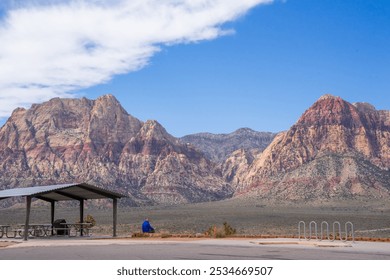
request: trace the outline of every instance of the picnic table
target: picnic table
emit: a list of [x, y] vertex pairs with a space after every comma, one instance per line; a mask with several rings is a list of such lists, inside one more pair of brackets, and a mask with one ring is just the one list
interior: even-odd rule
[[0, 237], [3, 237], [4, 235], [8, 238], [15, 238], [17, 235], [17, 231], [13, 225], [0, 225], [1, 233], [0, 232]]
[[8, 231], [11, 226], [9, 225], [0, 225], [0, 238], [2, 238], [5, 234], [8, 238]]
[[[90, 228], [92, 224], [90, 223], [61, 223], [60, 225], [66, 226], [65, 230], [69, 231], [68, 232], [67, 236], [77, 236], [78, 234], [81, 236], [85, 235], [83, 234], [85, 233], [88, 237], [89, 235]], [[64, 228], [61, 228], [61, 230], [64, 230]]]
[[[50, 235], [52, 226], [51, 224], [29, 224], [29, 235], [36, 237], [41, 237]], [[22, 226], [22, 232], [21, 230], [20, 234], [23, 235], [24, 229], [24, 225], [20, 225]]]
[[[89, 236], [92, 223], [60, 223], [61, 227], [56, 227], [51, 224], [29, 224], [28, 235], [32, 237], [44, 237], [52, 235], [81, 236]], [[0, 238], [5, 237], [9, 238], [24, 237], [25, 225], [23, 224], [18, 224], [16, 225], [0, 225]]]
[[[15, 238], [19, 236], [23, 236], [24, 234], [24, 224], [19, 224], [17, 225], [0, 225], [0, 237], [1, 239], [4, 235], [8, 238]], [[48, 236], [51, 230], [51, 224], [30, 224], [29, 227], [28, 232], [30, 236], [39, 237]]]

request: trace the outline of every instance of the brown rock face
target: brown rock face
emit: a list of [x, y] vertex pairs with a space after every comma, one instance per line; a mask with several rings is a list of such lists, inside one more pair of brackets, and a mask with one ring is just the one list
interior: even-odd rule
[[325, 95], [303, 114], [296, 124], [291, 127], [289, 131], [280, 133], [263, 153], [255, 159], [249, 167], [248, 172], [239, 174], [237, 189], [235, 195], [257, 194], [263, 197], [281, 197], [289, 199], [343, 197], [363, 196], [378, 197], [390, 197], [390, 176], [389, 172], [390, 164], [390, 115], [388, 111], [377, 111], [372, 105], [360, 103], [353, 105], [337, 97]]
[[157, 121], [148, 121], [143, 126], [136, 136], [131, 139], [125, 146], [122, 153], [119, 164], [119, 168], [122, 173], [131, 174], [131, 178], [136, 180], [135, 184], [139, 189], [142, 194], [155, 201], [162, 203], [173, 203], [194, 202], [223, 199], [232, 196], [232, 191], [229, 185], [224, 182], [216, 165], [205, 158], [199, 151], [195, 150], [192, 146], [183, 144], [177, 139], [168, 134], [162, 126]]
[[[326, 95], [313, 104], [289, 130], [275, 135], [268, 135], [266, 141], [273, 139], [271, 144], [263, 151], [263, 136], [246, 128], [229, 135], [197, 135], [193, 140], [208, 153], [210, 158], [223, 159], [235, 145], [246, 144], [232, 153], [220, 166], [208, 159], [191, 144], [172, 136], [156, 121], [142, 122], [127, 113], [112, 95], [105, 95], [96, 100], [80, 99], [54, 99], [39, 105], [34, 105], [29, 109], [16, 109], [0, 131], [0, 188], [7, 188], [75, 182], [88, 182], [126, 193], [131, 197], [128, 204], [155, 203], [166, 203], [170, 204], [225, 199], [234, 196], [257, 196], [263, 199], [316, 200], [339, 198], [347, 199], [359, 197], [370, 198], [390, 198], [390, 111], [379, 111], [367, 103], [351, 104], [338, 97]], [[217, 144], [216, 154], [210, 153]]]
[[0, 131], [0, 185], [5, 188], [84, 181], [128, 193], [134, 202], [140, 203], [151, 200], [161, 203], [195, 202], [220, 199], [231, 196], [232, 191], [222, 179], [216, 166], [204, 158], [201, 153], [182, 143], [167, 133], [163, 127], [155, 121], [142, 122], [128, 114], [111, 94], [94, 100], [82, 99], [53, 99], [40, 105], [34, 105], [28, 110], [17, 108]]
[[205, 154], [211, 161], [223, 163], [233, 152], [242, 149], [248, 151], [257, 149], [262, 151], [271, 143], [276, 134], [268, 132], [260, 132], [254, 131], [248, 128], [241, 128], [229, 134], [221, 134], [201, 133], [184, 136], [180, 139], [185, 143], [190, 143]]
[[254, 161], [256, 157], [261, 155], [261, 151], [256, 149], [248, 150], [243, 149], [239, 149], [231, 154], [227, 159], [222, 166], [222, 174], [226, 181], [231, 185], [233, 189], [235, 189], [242, 184], [242, 179], [246, 176], [251, 165]]

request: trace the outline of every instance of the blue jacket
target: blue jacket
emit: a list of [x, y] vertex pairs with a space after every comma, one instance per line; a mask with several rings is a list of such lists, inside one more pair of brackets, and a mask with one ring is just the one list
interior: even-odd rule
[[150, 225], [149, 221], [145, 220], [142, 225], [142, 231], [145, 233], [149, 232], [154, 231], [153, 227]]

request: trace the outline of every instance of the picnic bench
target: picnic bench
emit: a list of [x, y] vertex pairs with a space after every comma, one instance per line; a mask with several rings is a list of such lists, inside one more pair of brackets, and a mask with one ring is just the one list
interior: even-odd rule
[[[24, 234], [24, 229], [25, 231], [24, 225], [20, 224], [16, 225], [0, 225], [0, 238], [2, 238], [5, 234], [5, 237], [10, 238], [22, 237]], [[51, 226], [53, 225], [49, 224], [30, 224], [29, 227], [28, 232], [29, 236], [37, 237], [41, 237], [50, 235]]]
[[[71, 236], [89, 236], [90, 234], [91, 223], [61, 223], [61, 225], [66, 226], [67, 235], [70, 237]], [[64, 228], [61, 229], [64, 230]]]
[[[76, 236], [90, 236], [91, 227], [92, 223], [62, 223], [56, 224], [30, 224], [28, 230], [28, 236], [33, 237], [61, 236], [75, 237]], [[23, 237], [24, 235], [25, 228], [23, 224], [19, 224], [17, 225], [0, 225], [0, 238], [4, 237], [11, 238]]]

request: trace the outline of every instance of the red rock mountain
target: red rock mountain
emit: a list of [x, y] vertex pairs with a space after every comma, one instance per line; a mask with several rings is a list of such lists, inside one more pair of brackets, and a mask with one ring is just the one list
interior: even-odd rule
[[[128, 114], [111, 94], [94, 100], [83, 99], [64, 99], [56, 98], [42, 104], [34, 105], [29, 109], [16, 109], [0, 131], [0, 187], [5, 188], [74, 182], [88, 182], [126, 193], [132, 198], [127, 203], [166, 203], [170, 204], [216, 200], [237, 197], [255, 196], [261, 199], [312, 200], [324, 200], [336, 198], [390, 198], [390, 111], [380, 111], [365, 103], [351, 104], [338, 97], [325, 95], [312, 105], [290, 129], [277, 135], [266, 149], [240, 149], [233, 152], [221, 166], [212, 162], [192, 145], [173, 137], [156, 121], [143, 122]], [[252, 133], [239, 134], [241, 138]]]
[[[234, 167], [235, 157], [226, 160], [231, 168], [223, 168], [229, 172], [224, 174], [235, 189], [235, 196], [254, 195], [267, 198], [300, 199], [328, 199], [333, 197], [348, 198], [361, 196], [365, 197], [386, 198], [390, 197], [390, 111], [378, 111], [371, 105], [362, 103], [352, 104], [332, 95], [326, 95], [321, 98], [303, 114], [296, 124], [287, 131], [279, 134], [264, 152], [249, 162], [241, 156]], [[232, 176], [231, 170], [235, 170], [236, 176]]]
[[172, 203], [195, 202], [221, 199], [231, 196], [232, 191], [222, 178], [216, 165], [205, 158], [203, 154], [189, 145], [182, 144], [179, 140], [169, 135], [157, 121], [142, 122], [127, 113], [113, 95], [105, 95], [96, 100], [80, 99], [64, 99], [56, 98], [39, 105], [34, 105], [29, 109], [16, 109], [0, 131], [0, 187], [7, 188], [73, 182], [88, 182], [127, 193], [131, 196], [134, 202], [142, 203], [149, 201], [160, 203]]

